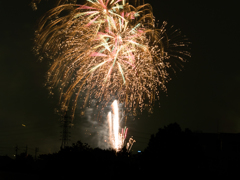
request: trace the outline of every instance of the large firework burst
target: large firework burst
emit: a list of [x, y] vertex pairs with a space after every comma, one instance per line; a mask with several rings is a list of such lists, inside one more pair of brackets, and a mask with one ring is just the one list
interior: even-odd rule
[[[120, 103], [124, 103], [128, 110], [144, 109], [145, 106], [151, 107], [157, 97], [159, 99], [159, 89], [166, 90], [165, 84], [170, 79], [167, 70], [170, 65], [168, 59], [170, 57], [166, 50], [166, 45], [169, 46], [169, 41], [166, 37], [165, 32], [166, 21], [161, 27], [156, 28], [151, 5], [142, 3], [138, 0], [132, 5], [127, 0], [89, 0], [83, 5], [77, 4], [75, 1], [71, 3], [67, 1], [59, 0], [54, 8], [47, 12], [40, 21], [35, 38], [35, 52], [41, 56], [51, 60], [51, 65], [48, 71], [48, 79], [47, 84], [49, 88], [58, 87], [60, 90], [60, 96], [61, 108], [65, 111], [71, 106], [73, 115], [80, 95], [84, 100], [84, 108], [87, 104], [89, 99], [93, 98], [106, 101], [106, 105], [114, 96]], [[175, 47], [184, 45], [183, 41], [175, 43]], [[180, 56], [178, 56], [181, 61], [185, 60]], [[40, 0], [33, 0], [34, 4]], [[183, 52], [184, 55], [188, 55], [188, 52]]]

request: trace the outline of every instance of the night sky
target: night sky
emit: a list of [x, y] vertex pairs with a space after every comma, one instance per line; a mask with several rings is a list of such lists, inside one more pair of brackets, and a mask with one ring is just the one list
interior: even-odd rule
[[[168, 92], [161, 92], [160, 108], [157, 104], [152, 115], [145, 112], [134, 119], [129, 117], [127, 123], [129, 130], [128, 135], [133, 136], [136, 142], [133, 147], [134, 152], [144, 149], [147, 145], [150, 135], [155, 133], [161, 128], [171, 123], [177, 122], [183, 130], [187, 127], [194, 132], [209, 132], [240, 133], [240, 127], [240, 93], [239, 48], [239, 18], [236, 1], [231, 0], [224, 3], [214, 0], [210, 2], [206, 0], [200, 1], [186, 1], [147, 0], [153, 7], [153, 11], [157, 20], [168, 22], [169, 27], [174, 24], [174, 28], [182, 30], [182, 35], [186, 35], [191, 43], [191, 55], [181, 72], [178, 69], [176, 74], [171, 74], [172, 80], [167, 84]], [[43, 1], [38, 11], [31, 10], [30, 1], [0, 1], [1, 26], [0, 55], [0, 73], [1, 87], [0, 100], [0, 155], [8, 155], [12, 157], [15, 152], [14, 147], [18, 144], [19, 152], [23, 152], [27, 144], [30, 155], [34, 153], [34, 148], [39, 147], [40, 153], [52, 153], [58, 151], [61, 144], [61, 136], [60, 117], [53, 112], [58, 103], [58, 96], [49, 96], [47, 89], [44, 85], [46, 72], [48, 68], [47, 61], [39, 62], [32, 52], [34, 32], [38, 19], [48, 7], [49, 3]], [[93, 147], [98, 146], [99, 140], [93, 130], [94, 128], [98, 129], [99, 123], [90, 125], [86, 118], [81, 117], [77, 110], [74, 121], [74, 126], [70, 129], [71, 133], [70, 144], [80, 140], [89, 144]], [[91, 134], [85, 134], [87, 129]]]

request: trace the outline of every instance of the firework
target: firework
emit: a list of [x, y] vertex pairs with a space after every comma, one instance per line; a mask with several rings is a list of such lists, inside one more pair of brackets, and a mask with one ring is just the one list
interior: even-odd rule
[[114, 100], [114, 101], [111, 106], [112, 108], [112, 113], [111, 110], [108, 114], [107, 119], [108, 117], [109, 131], [109, 139], [111, 147], [117, 151], [118, 151], [124, 146], [124, 142], [126, 138], [127, 134], [128, 127], [127, 129], [125, 126], [124, 130], [123, 128], [120, 134], [119, 130], [120, 132], [120, 128], [119, 123], [120, 125], [119, 118], [119, 112], [117, 100]]
[[[48, 73], [47, 84], [52, 94], [53, 87], [58, 87], [60, 91], [61, 110], [65, 111], [72, 107], [72, 114], [74, 114], [79, 97], [84, 100], [83, 107], [87, 105], [89, 99], [94, 98], [100, 101], [103, 100], [107, 103], [114, 97], [121, 103], [125, 103], [126, 109], [135, 111], [138, 107], [141, 111], [146, 107], [151, 107], [154, 103], [155, 99], [159, 99], [159, 89], [166, 90], [165, 84], [169, 81], [169, 76], [167, 70], [170, 66], [169, 61], [169, 54], [167, 53], [165, 44], [169, 44], [169, 40], [166, 40], [165, 31], [166, 22], [159, 28], [155, 28], [155, 19], [153, 15], [151, 4], [144, 4], [140, 5], [140, 1], [135, 1], [135, 5], [131, 5], [127, 0], [87, 0], [87, 2], [83, 5], [66, 1], [58, 1], [57, 5], [52, 9], [48, 11], [40, 21], [36, 34], [35, 41], [35, 52], [40, 55], [40, 59], [47, 58], [50, 60], [50, 67]], [[181, 42], [174, 46], [185, 45]], [[185, 60], [179, 56], [180, 61]]]
[[136, 141], [131, 137], [130, 136], [129, 141], [126, 146], [127, 152], [130, 152], [133, 145]]

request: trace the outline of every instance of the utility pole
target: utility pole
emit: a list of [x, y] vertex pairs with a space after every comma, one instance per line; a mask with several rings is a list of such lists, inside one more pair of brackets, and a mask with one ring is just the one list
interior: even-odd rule
[[28, 146], [26, 144], [26, 148], [25, 152], [26, 158], [28, 155]]
[[39, 152], [39, 148], [36, 147], [35, 150], [35, 161], [37, 158], [37, 153]]
[[16, 157], [14, 158], [17, 158], [19, 147], [18, 149], [18, 145], [17, 144], [15, 148], [16, 154], [15, 155]]
[[70, 132], [69, 131], [70, 121], [70, 117], [68, 115], [67, 110], [64, 115], [62, 117], [62, 125], [63, 129], [62, 132], [62, 136], [61, 141], [62, 139], [61, 148], [62, 149], [67, 145], [69, 140], [71, 139], [69, 139], [70, 135], [69, 137]]

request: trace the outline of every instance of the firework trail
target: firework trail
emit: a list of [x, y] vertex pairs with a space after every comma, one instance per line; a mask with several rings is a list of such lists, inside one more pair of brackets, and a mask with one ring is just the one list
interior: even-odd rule
[[[54, 8], [50, 10], [41, 18], [36, 32], [34, 49], [36, 54], [40, 55], [40, 59], [45, 58], [50, 59], [50, 67], [48, 71], [47, 85], [52, 94], [53, 87], [58, 87], [60, 91], [61, 110], [64, 112], [71, 107], [73, 116], [77, 105], [78, 98], [82, 98], [84, 102], [83, 108], [85, 108], [90, 99], [104, 100], [107, 104], [114, 97], [121, 103], [125, 104], [126, 110], [135, 112], [138, 108], [143, 111], [144, 108], [153, 106], [155, 99], [159, 99], [159, 89], [166, 90], [165, 84], [170, 80], [167, 70], [170, 66], [169, 61], [170, 56], [166, 50], [170, 45], [165, 32], [166, 22], [159, 28], [155, 27], [155, 18], [154, 18], [151, 5], [142, 3], [138, 0], [132, 5], [128, 0], [88, 0], [84, 5], [78, 4], [74, 1], [58, 0]], [[184, 62], [184, 56], [189, 54], [186, 50], [179, 56], [174, 56]], [[185, 46], [184, 42], [180, 41], [173, 46]], [[40, 2], [40, 0], [33, 0], [33, 6]]]
[[124, 127], [126, 128], [122, 129], [121, 133], [119, 132], [120, 130], [119, 123], [120, 125], [119, 118], [119, 113], [118, 104], [117, 100], [114, 100], [111, 106], [112, 108], [112, 113], [111, 110], [108, 114], [107, 119], [108, 117], [109, 131], [109, 139], [111, 147], [117, 151], [118, 151], [123, 148], [124, 144], [127, 134], [128, 128]]

